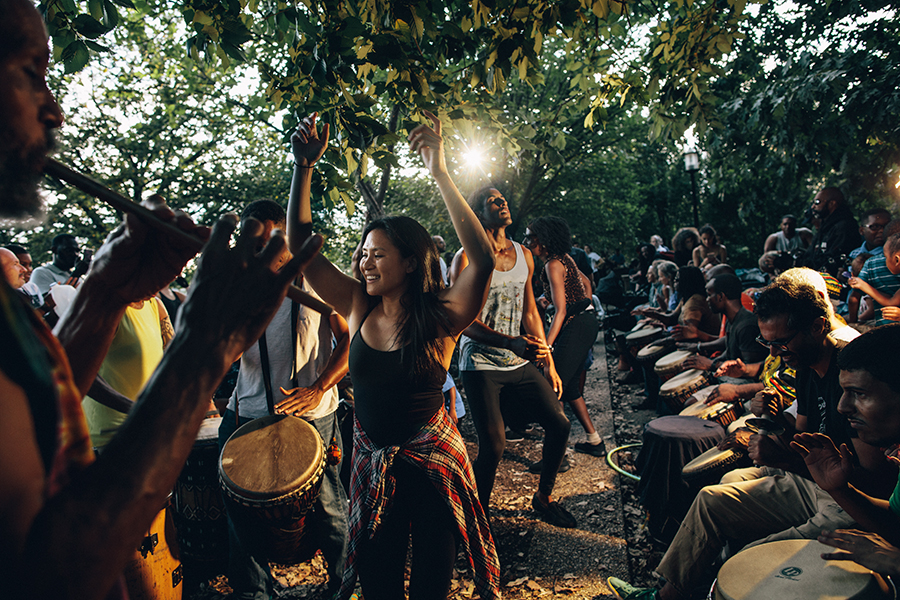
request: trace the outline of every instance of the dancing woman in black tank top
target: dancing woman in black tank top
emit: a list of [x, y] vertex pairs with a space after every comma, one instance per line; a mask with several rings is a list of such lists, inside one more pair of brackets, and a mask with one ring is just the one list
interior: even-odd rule
[[[341, 272], [320, 254], [304, 273], [319, 295], [349, 322], [351, 336], [350, 371], [354, 383], [356, 416], [351, 481], [350, 545], [341, 598], [349, 597], [358, 574], [366, 600], [402, 600], [407, 549], [412, 538], [412, 568], [409, 590], [410, 599], [446, 598], [459, 543], [467, 551], [482, 599], [499, 597], [499, 565], [487, 521], [475, 491], [471, 467], [460, 435], [442, 407], [441, 389], [457, 336], [475, 319], [483, 306], [494, 263], [489, 241], [479, 222], [450, 179], [444, 160], [440, 120], [426, 112], [435, 129], [422, 124], [409, 134], [411, 151], [419, 154], [439, 188], [458, 236], [469, 257], [471, 267], [449, 288], [444, 289], [436, 246], [423, 227], [408, 217], [389, 217], [372, 222], [365, 228], [359, 266], [362, 282]], [[329, 125], [324, 125], [319, 135], [314, 114], [304, 120], [292, 138], [295, 166], [288, 212], [288, 236], [291, 249], [298, 248], [311, 232], [310, 172], [327, 147]]]

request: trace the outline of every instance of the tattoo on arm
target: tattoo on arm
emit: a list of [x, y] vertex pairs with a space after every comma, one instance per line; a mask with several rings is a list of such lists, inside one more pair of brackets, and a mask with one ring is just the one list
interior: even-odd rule
[[168, 346], [169, 343], [174, 336], [174, 330], [169, 317], [167, 316], [163, 316], [160, 321], [160, 326], [162, 339], [164, 348]]

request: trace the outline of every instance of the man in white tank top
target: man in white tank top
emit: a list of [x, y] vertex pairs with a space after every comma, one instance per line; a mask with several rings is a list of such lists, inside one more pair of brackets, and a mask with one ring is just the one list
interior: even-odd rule
[[[506, 237], [506, 229], [512, 222], [508, 204], [498, 190], [488, 187], [477, 192], [468, 200], [494, 245], [495, 267], [487, 299], [480, 316], [464, 333], [460, 342], [460, 371], [479, 442], [478, 455], [473, 465], [480, 500], [487, 515], [495, 474], [506, 443], [501, 401], [503, 395], [504, 410], [513, 411], [525, 422], [539, 422], [545, 433], [538, 490], [531, 504], [546, 522], [561, 527], [573, 527], [577, 524], [573, 516], [550, 496], [563, 459], [570, 426], [558, 400], [562, 387], [545, 339], [543, 325], [536, 307], [531, 281], [534, 270], [534, 262], [530, 251]], [[465, 253], [461, 250], [454, 258], [450, 274], [451, 284], [468, 264]]]

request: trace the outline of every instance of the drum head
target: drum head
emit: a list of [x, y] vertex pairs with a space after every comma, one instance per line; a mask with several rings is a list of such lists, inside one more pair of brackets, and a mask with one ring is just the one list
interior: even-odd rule
[[688, 357], [692, 355], [693, 353], [689, 351], [679, 350], [666, 355], [656, 362], [655, 367], [657, 369], [672, 367], [681, 363]]
[[689, 462], [683, 469], [683, 477], [688, 478], [695, 477], [703, 474], [711, 470], [726, 466], [735, 462], [741, 457], [742, 454], [732, 449], [722, 450], [714, 447], [707, 450]]
[[718, 385], [710, 385], [699, 390], [693, 393], [691, 397], [695, 399], [697, 403], [705, 403], [711, 393], [716, 389], [717, 389]]
[[294, 492], [315, 476], [321, 467], [324, 456], [324, 446], [320, 436], [314, 427], [300, 418], [286, 415], [275, 415], [256, 419], [238, 428], [227, 441], [223, 449], [219, 464], [219, 471], [225, 485], [243, 497], [256, 500], [269, 500]]
[[[710, 441], [713, 445], [724, 437], [724, 428], [719, 424], [713, 421], [703, 420], [692, 417], [683, 417], [679, 415], [670, 415], [651, 420], [645, 427], [644, 435], [654, 436], [661, 439], [672, 440], [686, 439], [696, 442]], [[648, 443], [645, 438], [645, 446]]]
[[199, 443], [210, 443], [218, 441], [218, 429], [223, 420], [219, 417], [211, 417], [203, 420], [197, 435], [196, 442]]
[[662, 329], [658, 327], [652, 327], [648, 328], [642, 329], [626, 335], [626, 343], [634, 344], [635, 343], [642, 342], [652, 337], [661, 333]]
[[661, 385], [660, 390], [660, 394], [665, 395], [676, 395], [687, 389], [701, 385], [707, 378], [706, 372], [698, 369], [690, 369], [673, 377]]
[[820, 558], [821, 553], [834, 551], [830, 547], [813, 540], [784, 540], [762, 544], [742, 551], [727, 561], [718, 573], [718, 582], [716, 586], [716, 598], [722, 600], [769, 600], [778, 598], [809, 599], [829, 598], [855, 600], [889, 598], [887, 585], [883, 579], [866, 568], [849, 561], [827, 561]]
[[653, 354], [664, 351], [667, 347], [663, 345], [652, 344], [645, 347], [638, 351], [637, 357], [642, 358], [647, 357]]
[[717, 413], [724, 403], [717, 403], [713, 405], [707, 405], [702, 402], [698, 402], [687, 407], [678, 414], [681, 416], [690, 416], [705, 419], [709, 418], [712, 415]]

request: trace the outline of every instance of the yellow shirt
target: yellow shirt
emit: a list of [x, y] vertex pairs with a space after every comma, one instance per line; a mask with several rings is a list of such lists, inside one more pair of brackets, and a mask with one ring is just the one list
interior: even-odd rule
[[[136, 309], [129, 306], [120, 322], [109, 350], [98, 373], [112, 388], [131, 400], [135, 400], [161, 360], [163, 351], [158, 305], [156, 300], [144, 301], [142, 308]], [[127, 415], [104, 405], [86, 396], [81, 403], [87, 419], [93, 447], [104, 447], [125, 420]]]

